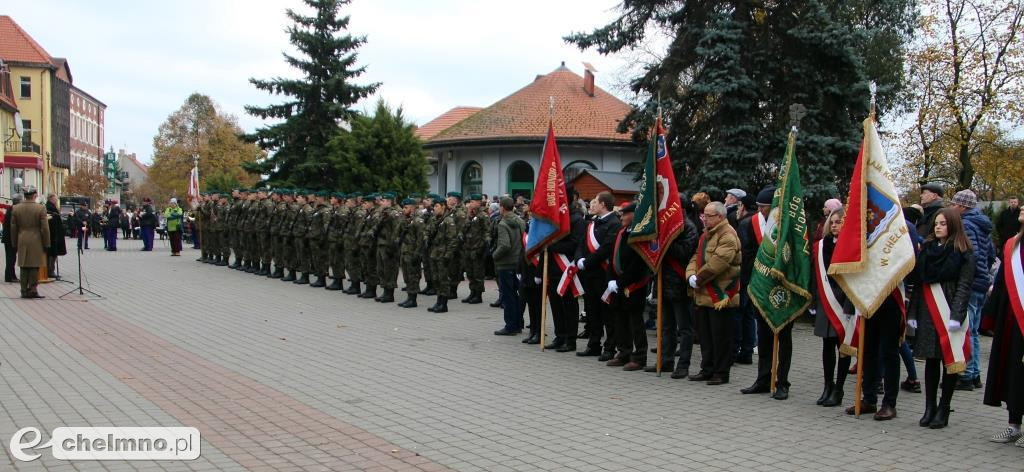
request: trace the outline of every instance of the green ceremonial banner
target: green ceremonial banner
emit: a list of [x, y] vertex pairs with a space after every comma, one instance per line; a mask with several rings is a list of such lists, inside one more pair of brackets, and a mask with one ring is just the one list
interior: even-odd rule
[[769, 326], [777, 333], [807, 309], [811, 299], [809, 289], [812, 270], [802, 189], [800, 183], [798, 166], [795, 157], [796, 132], [795, 127], [789, 136], [784, 161], [780, 171], [778, 186], [773, 198], [771, 212], [768, 218], [768, 226], [756, 257], [748, 289], [749, 296]]

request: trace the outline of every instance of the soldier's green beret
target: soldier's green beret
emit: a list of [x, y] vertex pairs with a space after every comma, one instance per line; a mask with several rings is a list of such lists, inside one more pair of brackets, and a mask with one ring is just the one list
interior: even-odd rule
[[451, 191], [447, 193], [447, 197], [453, 197], [457, 198], [461, 200], [463, 197], [461, 192], [455, 191]]
[[363, 196], [361, 192], [355, 191], [357, 192], [352, 192], [347, 195], [347, 198], [354, 199], [359, 198]]
[[393, 192], [387, 191], [389, 192], [384, 192], [379, 196], [383, 199], [395, 200], [396, 196], [395, 192]]
[[379, 198], [379, 194], [375, 192], [371, 193], [370, 193], [365, 196], [366, 199], [375, 199]]
[[422, 197], [417, 193], [412, 193], [408, 195], [409, 200], [410, 199], [419, 199]]
[[411, 205], [415, 205], [417, 204], [417, 200], [412, 198], [406, 198], [401, 202], [402, 206]]
[[469, 200], [476, 201], [482, 201], [483, 198], [482, 194], [476, 193], [474, 193], [469, 195]]
[[319, 191], [316, 191], [315, 194], [318, 197], [326, 197], [330, 195], [330, 192], [323, 190]]
[[433, 204], [444, 200], [444, 197], [443, 197], [436, 193], [429, 193], [428, 198], [432, 200]]

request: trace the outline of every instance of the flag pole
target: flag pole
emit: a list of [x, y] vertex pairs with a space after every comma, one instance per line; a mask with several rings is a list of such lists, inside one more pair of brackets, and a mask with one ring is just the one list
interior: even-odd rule
[[859, 419], [862, 407], [862, 402], [861, 398], [863, 385], [863, 372], [864, 350], [865, 326], [865, 318], [861, 316], [858, 323], [860, 332], [858, 338], [857, 366], [855, 396], [855, 416]]
[[774, 333], [771, 342], [771, 386], [767, 388], [771, 390], [771, 394], [775, 395], [775, 385], [778, 380], [778, 333]]
[[663, 329], [663, 271], [661, 267], [658, 268], [657, 287], [657, 300], [656, 311], [657, 315], [656, 360], [656, 368], [657, 376], [660, 377], [662, 370], [662, 351]]
[[544, 259], [542, 281], [542, 298], [540, 324], [540, 345], [541, 351], [545, 350], [546, 320], [548, 292], [547, 294], [549, 280], [548, 273], [549, 264], [548, 251], [545, 247], [543, 254]]

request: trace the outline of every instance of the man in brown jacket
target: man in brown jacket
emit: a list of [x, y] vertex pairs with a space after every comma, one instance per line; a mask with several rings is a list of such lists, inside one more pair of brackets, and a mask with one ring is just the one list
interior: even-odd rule
[[696, 309], [695, 323], [701, 340], [702, 361], [700, 373], [689, 378], [693, 381], [707, 381], [708, 385], [719, 385], [728, 383], [732, 357], [731, 347], [733, 318], [740, 301], [739, 292], [739, 280], [741, 260], [741, 245], [736, 232], [726, 219], [727, 210], [724, 204], [712, 201], [703, 210], [705, 218], [705, 231], [701, 236], [695, 253], [689, 262], [686, 273], [689, 284], [693, 292]]
[[37, 191], [31, 187], [26, 187], [24, 191], [24, 201], [11, 209], [11, 226], [12, 240], [17, 251], [17, 260], [20, 268], [21, 298], [45, 298], [37, 292], [40, 264], [44, 263], [46, 254], [45, 250], [50, 246], [50, 236], [46, 210], [43, 205], [36, 202]]

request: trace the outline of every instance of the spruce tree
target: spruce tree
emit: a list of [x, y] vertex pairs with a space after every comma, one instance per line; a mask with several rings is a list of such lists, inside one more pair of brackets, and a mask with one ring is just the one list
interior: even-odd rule
[[401, 108], [392, 111], [384, 101], [379, 100], [373, 116], [358, 116], [351, 124], [351, 131], [341, 131], [330, 143], [329, 159], [335, 168], [344, 169], [339, 175], [336, 187], [344, 191], [366, 191], [391, 190], [403, 195], [414, 192], [424, 192], [429, 188], [425, 170], [427, 166], [426, 156], [422, 142], [415, 134], [413, 125], [405, 120]]
[[340, 124], [352, 122], [359, 115], [352, 107], [360, 100], [372, 94], [380, 84], [357, 85], [351, 82], [365, 72], [365, 67], [356, 67], [356, 51], [365, 41], [365, 37], [353, 36], [346, 32], [349, 22], [349, 16], [339, 17], [340, 8], [351, 0], [303, 0], [306, 5], [314, 9], [312, 16], [305, 16], [289, 8], [285, 13], [295, 23], [287, 28], [290, 41], [300, 53], [297, 57], [284, 53], [285, 62], [301, 71], [302, 78], [249, 79], [256, 88], [290, 98], [283, 103], [264, 107], [246, 106], [246, 112], [264, 119], [279, 119], [283, 122], [262, 127], [246, 137], [271, 153], [267, 159], [246, 166], [246, 170], [265, 176], [265, 183], [272, 186], [287, 185], [318, 189], [333, 189], [341, 170], [332, 165], [327, 157], [328, 142], [339, 132]]
[[796, 150], [805, 192], [810, 199], [818, 201], [844, 193], [861, 139], [861, 121], [867, 116], [869, 100], [868, 83], [873, 80], [879, 83], [878, 110], [885, 111], [898, 104], [902, 83], [904, 45], [910, 40], [915, 19], [914, 0], [793, 0], [781, 3], [750, 0], [714, 1], [630, 0], [623, 3], [620, 18], [591, 32], [570, 34], [565, 39], [583, 49], [594, 47], [601, 53], [608, 54], [643, 46], [650, 31], [667, 32], [671, 39], [663, 59], [650, 64], [631, 83], [639, 101], [620, 127], [635, 130], [637, 140], [643, 140], [658, 106], [652, 102], [660, 95], [670, 133], [669, 144], [681, 187], [687, 191], [708, 190], [719, 194], [732, 186], [756, 191], [764, 185], [775, 183], [790, 126], [789, 106], [799, 102], [809, 111], [801, 123]]

